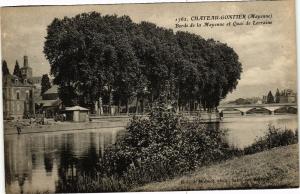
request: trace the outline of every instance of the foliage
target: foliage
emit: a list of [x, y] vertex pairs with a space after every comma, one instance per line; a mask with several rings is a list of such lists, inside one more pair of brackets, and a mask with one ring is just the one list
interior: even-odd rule
[[44, 50], [45, 55], [51, 66], [51, 73], [54, 77], [54, 83], [59, 85], [60, 97], [66, 105], [78, 104], [84, 106], [90, 106], [92, 110], [99, 98], [106, 99], [109, 105], [118, 105], [125, 104], [128, 112], [128, 102], [137, 97], [137, 105], [140, 100], [143, 107], [145, 99], [152, 105], [157, 101], [161, 92], [165, 90], [168, 94], [168, 99], [178, 108], [188, 105], [192, 109], [195, 102], [202, 104], [204, 108], [211, 109], [218, 105], [219, 101], [236, 87], [242, 70], [237, 54], [227, 45], [211, 39], [206, 40], [197, 35], [186, 32], [180, 32], [174, 33], [172, 30], [160, 27], [148, 22], [134, 23], [128, 16], [104, 15], [95, 12], [79, 14], [72, 18], [66, 17], [62, 19], [55, 18], [48, 27]]
[[45, 93], [43, 92], [45, 92], [52, 87], [51, 86], [50, 80], [48, 76], [48, 74], [44, 74], [42, 77], [41, 84], [41, 95]]
[[[197, 121], [190, 121], [182, 116], [178, 115], [164, 107], [159, 106], [154, 109], [148, 118], [144, 118], [134, 117], [127, 128], [123, 138], [112, 147], [105, 152], [101, 165], [99, 165], [99, 172], [101, 172], [106, 176], [112, 176], [123, 177], [130, 186], [143, 184], [148, 182], [164, 180], [189, 171], [193, 170], [197, 167], [209, 164], [232, 157], [235, 153], [227, 143], [225, 139], [226, 131], [214, 128], [207, 130], [207, 126]], [[143, 173], [143, 177], [139, 176]]]
[[2, 75], [5, 76], [10, 74], [7, 64], [7, 63], [4, 59], [2, 62]]
[[274, 97], [271, 91], [270, 90], [267, 96], [267, 103], [274, 103]]
[[21, 80], [22, 76], [20, 68], [18, 61], [17, 60], [14, 68], [13, 76], [14, 75], [20, 78]]
[[280, 93], [278, 88], [277, 88], [275, 96], [275, 103], [280, 103]]
[[293, 131], [289, 129], [284, 129], [276, 128], [273, 126], [269, 125], [268, 130], [263, 137], [258, 138], [255, 143], [245, 148], [244, 149], [244, 153], [247, 154], [252, 154], [258, 152], [259, 152], [270, 149], [275, 147], [284, 146], [297, 143], [298, 141], [298, 131]]

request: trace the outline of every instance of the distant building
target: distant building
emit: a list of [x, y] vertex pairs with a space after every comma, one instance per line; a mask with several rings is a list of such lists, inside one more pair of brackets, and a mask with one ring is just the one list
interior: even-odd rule
[[[275, 101], [273, 102], [278, 103], [296, 103], [297, 101], [297, 92], [296, 94], [293, 90], [289, 89], [285, 89], [280, 92], [279, 92], [278, 88], [275, 95]], [[266, 104], [267, 103], [271, 103], [268, 100], [268, 96], [264, 96], [263, 95], [262, 103]], [[269, 91], [269, 94], [268, 95], [271, 93]]]
[[290, 89], [286, 89], [282, 91], [281, 90], [279, 101], [281, 103], [293, 103], [297, 102], [297, 94]]
[[265, 104], [267, 103], [267, 96], [265, 94], [262, 99], [262, 103]]
[[65, 109], [66, 119], [66, 120], [76, 122], [85, 122], [89, 121], [89, 109], [87, 109], [83, 107], [78, 106], [74, 106], [72, 107], [68, 107]]
[[45, 113], [45, 115], [47, 118], [51, 118], [58, 114], [60, 109], [62, 108], [62, 102], [59, 98], [58, 91], [58, 87], [57, 85], [53, 85], [52, 87], [45, 92], [44, 93], [42, 96], [42, 100], [38, 101], [39, 106], [40, 104], [41, 110], [41, 111]]
[[262, 104], [264, 102], [261, 100], [257, 100], [256, 104]]

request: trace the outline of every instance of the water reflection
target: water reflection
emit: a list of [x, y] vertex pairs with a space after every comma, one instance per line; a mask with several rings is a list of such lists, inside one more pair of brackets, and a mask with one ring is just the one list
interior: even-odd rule
[[65, 185], [77, 179], [77, 173], [91, 174], [95, 172], [96, 165], [100, 158], [103, 154], [105, 147], [115, 142], [122, 128], [117, 128], [115, 129], [108, 129], [79, 131], [66, 133], [31, 134], [13, 135], [9, 135], [5, 136], [5, 160], [6, 188], [8, 193], [21, 193], [41, 191], [45, 191], [54, 192], [61, 185]]
[[224, 129], [228, 129], [228, 139], [231, 144], [239, 148], [243, 148], [250, 145], [254, 142], [256, 138], [263, 136], [267, 130], [269, 125], [275, 126], [277, 128], [286, 129], [290, 129], [294, 130], [298, 129], [298, 124], [297, 115], [258, 115], [248, 115], [250, 116], [234, 117], [228, 118], [224, 118], [224, 122], [220, 123], [220, 127]]
[[[98, 161], [103, 155], [105, 147], [117, 141], [124, 132], [121, 127], [117, 129], [108, 129], [90, 130], [67, 132], [63, 132], [40, 134], [5, 135], [5, 158], [6, 188], [8, 193], [21, 193], [41, 191], [47, 191], [51, 192], [60, 191], [72, 184], [72, 182], [77, 180], [78, 175], [95, 176]], [[225, 118], [223, 123], [211, 125], [209, 127], [218, 128], [225, 128], [229, 129], [229, 141], [238, 147], [243, 147], [252, 143], [257, 136], [261, 136], [266, 130], [269, 123], [279, 127], [297, 129], [297, 115], [267, 116], [252, 116]], [[68, 191], [72, 193], [72, 187], [70, 186]]]

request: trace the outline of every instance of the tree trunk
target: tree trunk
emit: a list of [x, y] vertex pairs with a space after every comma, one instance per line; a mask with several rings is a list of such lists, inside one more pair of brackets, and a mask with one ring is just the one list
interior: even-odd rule
[[119, 116], [121, 113], [120, 108], [121, 110], [121, 99], [119, 99], [118, 102], [118, 112]]
[[179, 89], [178, 87], [177, 93], [176, 106], [177, 106], [176, 108], [176, 112], [177, 114], [180, 110], [179, 105], [179, 95], [180, 97], [179, 93]]
[[153, 91], [152, 89], [151, 98], [151, 108], [153, 108], [153, 104], [154, 96]]
[[93, 102], [94, 106], [94, 110], [96, 115], [100, 115], [99, 114], [98, 102], [96, 101]]
[[109, 114], [112, 115], [112, 110], [111, 112], [112, 104], [112, 92], [110, 86], [109, 88]]
[[138, 105], [139, 99], [140, 98], [136, 97], [136, 114], [138, 114]]
[[129, 113], [129, 99], [127, 97], [126, 104], [126, 112], [128, 116]]
[[144, 97], [142, 97], [141, 102], [141, 110], [143, 116], [144, 113]]
[[189, 114], [191, 114], [191, 102], [190, 98], [188, 102], [189, 108]]
[[103, 98], [99, 97], [99, 115], [102, 115], [103, 113], [102, 99]]

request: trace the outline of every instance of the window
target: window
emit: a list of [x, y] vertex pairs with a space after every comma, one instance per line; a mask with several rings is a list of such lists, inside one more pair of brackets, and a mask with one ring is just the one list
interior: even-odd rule
[[24, 79], [24, 84], [27, 84], [27, 79]]
[[29, 100], [29, 91], [27, 89], [26, 94], [26, 100]]
[[15, 84], [18, 84], [18, 79], [15, 79]]
[[21, 99], [20, 98], [20, 91], [18, 91], [16, 92], [17, 96], [17, 100]]

